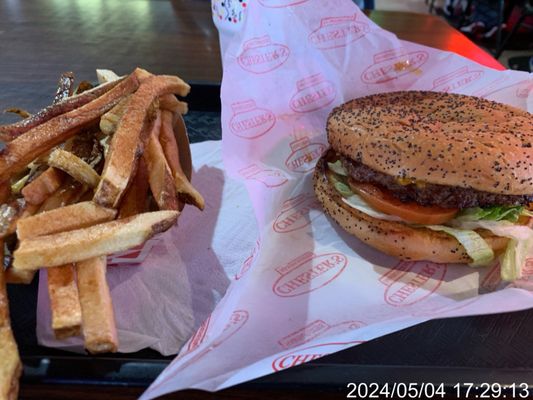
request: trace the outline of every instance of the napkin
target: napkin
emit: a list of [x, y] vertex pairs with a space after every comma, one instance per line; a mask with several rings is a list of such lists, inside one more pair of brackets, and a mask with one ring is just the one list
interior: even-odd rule
[[512, 284], [501, 282], [497, 262], [485, 268], [418, 262], [404, 262], [380, 253], [340, 230], [322, 211], [313, 194], [311, 175], [315, 163], [327, 146], [325, 123], [331, 109], [349, 99], [375, 93], [399, 90], [422, 90], [445, 91], [479, 96], [533, 111], [532, 76], [523, 72], [493, 70], [454, 54], [399, 40], [373, 23], [349, 0], [259, 0], [232, 7], [233, 1], [213, 2], [214, 20], [219, 28], [224, 72], [221, 92], [224, 166], [228, 175], [243, 182], [247, 189], [258, 226], [258, 235], [241, 269], [232, 281], [222, 299], [175, 359], [142, 396], [146, 400], [176, 390], [194, 388], [214, 391], [303, 363], [434, 318], [506, 312], [532, 307], [533, 256], [528, 262], [523, 279]]

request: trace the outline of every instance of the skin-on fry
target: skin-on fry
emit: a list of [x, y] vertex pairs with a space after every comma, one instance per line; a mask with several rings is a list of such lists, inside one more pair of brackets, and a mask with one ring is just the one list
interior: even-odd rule
[[[0, 268], [0, 399], [15, 400], [18, 396], [18, 380], [22, 371], [22, 365], [19, 356], [17, 346], [12, 333], [10, 322], [8, 302], [5, 277], [3, 268]], [[3, 251], [4, 247], [3, 242], [0, 242], [0, 255], [3, 260]]]
[[108, 221], [113, 220], [116, 214], [116, 210], [102, 207], [90, 201], [87, 201], [58, 208], [25, 218], [19, 220], [17, 224], [17, 235], [19, 240], [23, 240], [34, 237], [73, 230], [78, 229]]
[[11, 189], [9, 183], [5, 182], [0, 182], [0, 203], [4, 203], [8, 200], [11, 195]]
[[125, 250], [143, 243], [154, 235], [171, 227], [175, 222], [179, 213], [175, 211], [158, 211], [141, 214], [133, 217], [100, 224], [77, 230], [47, 235], [21, 241], [19, 247], [14, 253], [13, 267], [19, 269], [37, 269], [41, 267], [51, 267], [73, 262], [77, 262], [103, 255]]
[[146, 211], [148, 206], [148, 191], [149, 187], [148, 178], [148, 172], [143, 158], [140, 158], [136, 174], [122, 199], [119, 210], [119, 218], [126, 218], [138, 214], [140, 214]]
[[0, 155], [0, 181], [7, 180], [14, 174], [25, 168], [30, 162], [62, 142], [76, 134], [79, 130], [92, 124], [103, 114], [113, 107], [120, 99], [136, 90], [138, 83], [135, 72], [110, 90], [94, 100], [78, 108], [55, 117], [31, 129], [10, 142], [8, 142]]
[[8, 204], [4, 204], [0, 205], [0, 239], [4, 240], [3, 239], [15, 232], [18, 220], [26, 216], [33, 215], [37, 210], [39, 206], [32, 205], [24, 202], [24, 200], [18, 199]]
[[107, 135], [111, 135], [115, 132], [119, 122], [125, 112], [130, 100], [131, 95], [123, 99], [109, 111], [102, 116], [100, 120], [100, 125], [99, 125], [101, 132]]
[[79, 335], [81, 330], [82, 316], [78, 290], [75, 279], [75, 272], [73, 263], [61, 266], [47, 269], [48, 281], [48, 289], [50, 301], [52, 324], [52, 328], [57, 339], [62, 339], [73, 336]]
[[[72, 264], [47, 269], [48, 278], [47, 284], [50, 301], [52, 320], [52, 328], [57, 339], [62, 339], [72, 336], [79, 335], [81, 327], [81, 310], [74, 275], [74, 268]], [[76, 201], [84, 194], [85, 187], [74, 181], [74, 183], [68, 183], [58, 190], [44, 202], [40, 208], [40, 213], [34, 216], [38, 219], [21, 218], [17, 224], [17, 235], [21, 240], [19, 229], [22, 222], [22, 236], [29, 236], [33, 237], [50, 233], [62, 228], [71, 226], [87, 219], [82, 216], [84, 205], [75, 207], [74, 210], [65, 205]], [[11, 276], [24, 278], [24, 274], [30, 271], [10, 268]], [[86, 211], [96, 211], [90, 205]], [[80, 215], [75, 216], [77, 210]]]
[[49, 167], [36, 178], [22, 189], [21, 192], [27, 202], [31, 204], [38, 205], [40, 204], [60, 187], [64, 180], [64, 174], [60, 171], [52, 167]]
[[157, 116], [144, 151], [143, 158], [147, 167], [150, 187], [155, 200], [160, 210], [178, 210], [178, 204], [171, 172], [164, 155], [163, 150], [156, 135], [159, 131], [161, 126], [161, 112], [158, 111]]
[[164, 154], [172, 173], [176, 192], [180, 200], [184, 201], [185, 203], [192, 204], [202, 210], [204, 210], [205, 202], [201, 194], [194, 188], [185, 175], [181, 167], [177, 143], [172, 125], [173, 115], [167, 111], [161, 111], [161, 129], [159, 138]]
[[9, 268], [5, 270], [5, 275], [6, 283], [11, 284], [29, 284], [33, 281], [36, 271], [32, 270], [16, 270], [13, 268]]
[[119, 84], [118, 80], [97, 87], [91, 90], [77, 96], [73, 96], [45, 108], [30, 117], [12, 124], [0, 126], [0, 140], [5, 141], [9, 141], [37, 126], [46, 122], [59, 115], [72, 111], [98, 98]]
[[86, 191], [86, 187], [78, 182], [68, 182], [55, 192], [47, 199], [43, 203], [38, 210], [39, 213], [55, 209], [70, 204], [75, 203]]
[[106, 279], [106, 256], [97, 257], [77, 263], [77, 280], [82, 312], [82, 323], [85, 348], [91, 353], [117, 352], [118, 346], [118, 341], [112, 301], [108, 285]]
[[132, 96], [125, 113], [121, 119], [112, 140], [108, 155], [100, 181], [95, 194], [94, 201], [106, 207], [116, 208], [120, 202], [122, 196], [130, 181], [132, 175], [134, 175], [139, 154], [142, 149], [143, 138], [142, 134], [145, 129], [149, 109], [155, 99], [165, 94], [187, 92], [189, 87], [180, 79], [176, 77], [163, 75], [146, 78], [140, 85], [138, 89]]
[[48, 165], [64, 171], [78, 181], [93, 188], [97, 186], [100, 179], [100, 177], [92, 167], [87, 163], [73, 154], [57, 147], [48, 157]]
[[187, 103], [178, 100], [174, 95], [170, 94], [169, 95], [165, 95], [160, 98], [160, 109], [169, 111], [173, 113], [177, 112], [183, 115], [188, 112], [188, 107]]
[[96, 69], [97, 81], [98, 79], [99, 84], [103, 84], [120, 79], [120, 78], [114, 71], [107, 69]]

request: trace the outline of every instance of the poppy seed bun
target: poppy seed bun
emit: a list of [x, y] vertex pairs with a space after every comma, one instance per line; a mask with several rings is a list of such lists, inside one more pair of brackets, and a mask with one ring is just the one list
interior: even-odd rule
[[[468, 263], [472, 262], [461, 244], [453, 237], [443, 232], [435, 231], [425, 228], [416, 228], [400, 222], [387, 221], [374, 218], [351, 207], [344, 203], [340, 195], [330, 183], [326, 176], [326, 160], [323, 156], [318, 162], [313, 175], [314, 190], [327, 215], [337, 222], [344, 230], [371, 246], [387, 254], [406, 260], [425, 260], [440, 263]], [[495, 252], [501, 251], [506, 247], [508, 239], [495, 236], [488, 231], [480, 230], [478, 232]]]
[[484, 192], [513, 195], [533, 194], [533, 116], [527, 112], [502, 104], [475, 97], [449, 93], [416, 91], [405, 91], [378, 94], [352, 100], [334, 109], [327, 120], [328, 141], [334, 150], [379, 172], [395, 177], [412, 178], [429, 183], [475, 189]]

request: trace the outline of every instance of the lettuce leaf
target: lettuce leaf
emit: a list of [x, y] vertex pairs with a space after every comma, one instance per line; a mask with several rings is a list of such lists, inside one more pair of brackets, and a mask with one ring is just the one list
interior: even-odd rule
[[513, 281], [522, 277], [522, 269], [526, 259], [533, 247], [533, 230], [527, 226], [514, 224], [509, 221], [481, 221], [468, 221], [457, 223], [456, 227], [460, 229], [487, 229], [497, 236], [510, 238], [510, 240], [504, 253], [501, 259], [501, 276], [503, 281]]
[[349, 175], [339, 159], [334, 163], [332, 163], [328, 162], [327, 164], [329, 169], [335, 173], [335, 174], [346, 177]]
[[470, 221], [487, 220], [498, 221], [505, 220], [513, 222], [517, 222], [520, 216], [529, 213], [523, 206], [513, 206], [509, 207], [501, 206], [494, 206], [492, 207], [482, 208], [478, 207], [468, 208], [461, 211], [455, 219], [462, 221]]
[[467, 254], [472, 258], [473, 262], [469, 264], [471, 267], [486, 266], [494, 259], [494, 253], [492, 249], [484, 239], [479, 234], [472, 230], [457, 229], [441, 225], [425, 225], [425, 227], [435, 231], [442, 231], [454, 237], [465, 249]]

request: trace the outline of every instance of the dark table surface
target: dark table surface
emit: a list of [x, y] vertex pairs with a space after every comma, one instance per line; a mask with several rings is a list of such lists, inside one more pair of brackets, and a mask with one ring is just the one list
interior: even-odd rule
[[[59, 74], [70, 69], [81, 79], [94, 79], [94, 69], [105, 67], [125, 74], [138, 65], [156, 73], [178, 74], [192, 83], [211, 86], [196, 86], [196, 96], [189, 101], [195, 105], [188, 121], [193, 142], [220, 136], [216, 96], [221, 70], [217, 33], [212, 23], [209, 1], [203, 0], [146, 0], [68, 1], [9, 0], [0, 2], [0, 109], [15, 106], [34, 111], [50, 103]], [[453, 383], [469, 381], [480, 382], [526, 382], [533, 385], [533, 348], [529, 334], [533, 323], [533, 310], [506, 314], [431, 321], [289, 370], [220, 392], [214, 395], [193, 391], [175, 393], [168, 398], [334, 398], [345, 397], [347, 381], [428, 381]], [[10, 294], [18, 308], [13, 314], [14, 326], [26, 364], [27, 375], [22, 384], [21, 398], [72, 398], [87, 399], [103, 395], [107, 398], [131, 398], [143, 392], [143, 387], [80, 386], [73, 380], [60, 385], [44, 379], [31, 379], [30, 364], [43, 354], [62, 354], [34, 346], [34, 336], [26, 334], [35, 326], [35, 284], [28, 286], [10, 287]], [[384, 28], [396, 33], [400, 38], [459, 53], [483, 64], [500, 69], [502, 65], [436, 16], [394, 12], [370, 11], [370, 18]], [[142, 352], [137, 358], [159, 358], [152, 352]], [[0, 114], [0, 123], [10, 121], [13, 117]], [[166, 362], [163, 358], [154, 368], [162, 368]], [[204, 98], [210, 98], [209, 105], [204, 104]], [[106, 359], [96, 359], [95, 365]]]

